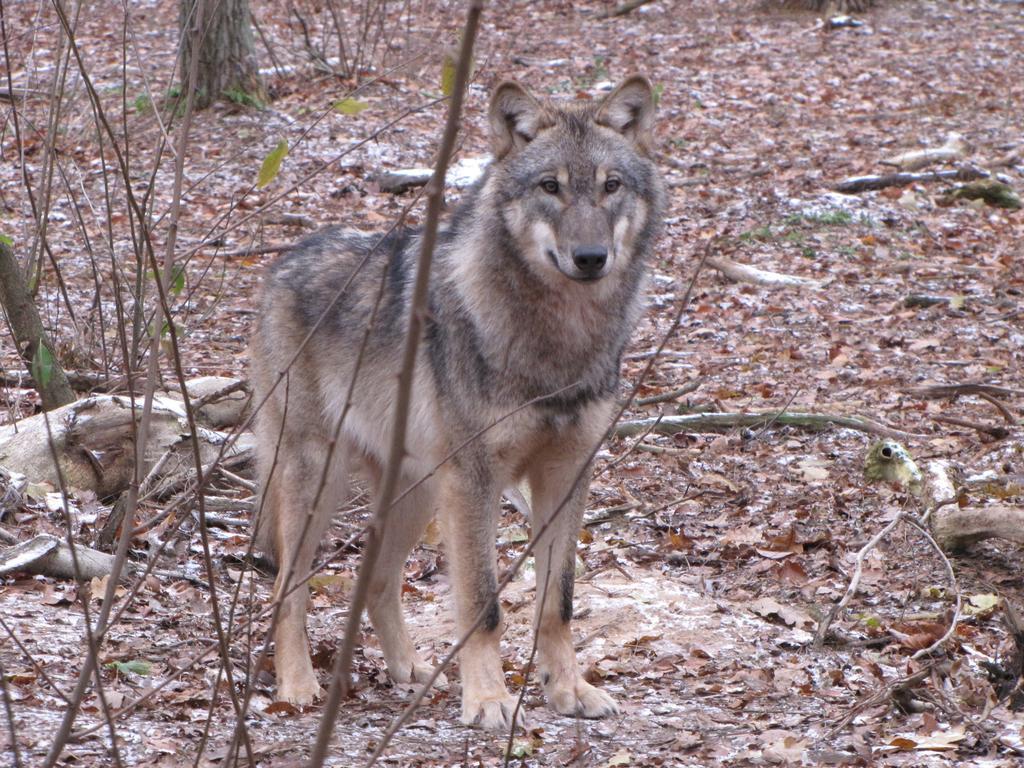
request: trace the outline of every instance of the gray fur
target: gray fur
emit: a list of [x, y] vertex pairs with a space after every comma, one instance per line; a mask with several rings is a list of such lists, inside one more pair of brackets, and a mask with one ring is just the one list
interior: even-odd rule
[[[449, 548], [460, 628], [484, 611], [484, 625], [462, 652], [464, 720], [492, 728], [507, 728], [509, 712], [495, 659], [500, 624], [493, 545], [501, 489], [527, 478], [535, 493], [534, 530], [552, 518], [551, 533], [539, 546], [551, 548], [551, 606], [538, 606], [541, 662], [552, 707], [594, 717], [615, 711], [612, 701], [577, 676], [565, 635], [572, 612], [572, 570], [575, 537], [586, 496], [586, 484], [572, 485], [605, 427], [618, 387], [621, 356], [637, 317], [646, 263], [661, 225], [665, 193], [649, 152], [653, 102], [648, 81], [632, 77], [601, 103], [546, 104], [509, 82], [496, 89], [489, 116], [497, 158], [439, 234], [430, 284], [424, 335], [417, 360], [403, 483], [411, 485], [445, 458], [449, 460], [416, 496], [429, 510], [416, 513], [417, 526], [439, 512]], [[281, 564], [278, 592], [308, 571], [305, 537], [326, 525], [322, 508], [311, 509], [319, 475], [297, 482], [295, 468], [324, 460], [338, 431], [336, 466], [328, 473], [327, 486], [336, 494], [350, 465], [368, 464], [377, 476], [386, 459], [391, 412], [420, 241], [417, 230], [399, 229], [382, 237], [330, 228], [307, 239], [271, 266], [262, 291], [260, 325], [252, 344], [253, 376], [258, 399], [268, 398], [257, 424], [265, 502], [258, 528], [261, 546], [276, 551]], [[305, 611], [304, 599], [286, 598], [284, 610], [290, 619], [278, 637], [278, 676], [282, 695], [304, 704], [317, 690], [304, 648], [293, 648]], [[368, 607], [379, 632], [399, 637], [385, 653], [391, 673], [416, 679], [424, 665], [415, 657], [397, 610], [396, 578], [382, 579], [381, 597]], [[380, 568], [399, 569], [415, 537], [405, 530]], [[585, 269], [579, 254], [608, 253], [600, 272]], [[352, 405], [339, 432], [338, 422], [347, 401]], [[562, 514], [555, 509], [567, 495], [571, 500]], [[532, 399], [539, 401], [504, 419]]]

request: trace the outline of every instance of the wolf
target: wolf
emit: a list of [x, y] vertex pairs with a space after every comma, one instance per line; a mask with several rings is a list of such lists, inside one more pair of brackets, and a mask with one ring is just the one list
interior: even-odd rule
[[[494, 731], [511, 728], [515, 701], [506, 688], [499, 648], [502, 627], [495, 545], [502, 490], [528, 482], [535, 547], [537, 592], [534, 615], [539, 675], [550, 708], [565, 715], [599, 718], [618, 712], [612, 697], [585, 680], [576, 664], [572, 634], [575, 547], [588, 490], [591, 458], [611, 421], [619, 384], [621, 355], [639, 314], [646, 264], [662, 222], [665, 192], [651, 149], [656, 100], [648, 79], [633, 75], [599, 101], [578, 100], [560, 103], [536, 98], [518, 84], [506, 81], [494, 89], [487, 116], [494, 159], [437, 236], [423, 335], [415, 365], [399, 500], [391, 509], [367, 595], [367, 613], [379, 639], [390, 676], [398, 683], [424, 683], [433, 667], [417, 654], [401, 612], [404, 562], [432, 518], [438, 517], [449, 564], [457, 627], [461, 637], [483, 618], [460, 652], [462, 722]], [[271, 265], [263, 282], [260, 317], [251, 347], [252, 377], [260, 409], [256, 426], [262, 499], [256, 543], [279, 564], [274, 596], [282, 601], [274, 633], [278, 699], [304, 706], [322, 693], [307, 650], [305, 577], [338, 502], [345, 500], [349, 471], [363, 469], [372, 488], [379, 488], [388, 451], [402, 344], [408, 321], [421, 234], [405, 227], [377, 236], [330, 227], [306, 239]]]

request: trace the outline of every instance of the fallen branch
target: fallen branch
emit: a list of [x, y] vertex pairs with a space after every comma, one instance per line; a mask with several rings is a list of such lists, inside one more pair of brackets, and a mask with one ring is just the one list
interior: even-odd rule
[[838, 614], [850, 601], [855, 594], [862, 576], [864, 560], [869, 552], [876, 547], [879, 542], [905, 518], [906, 514], [902, 509], [890, 522], [873, 536], [858, 552], [856, 559], [855, 571], [842, 598], [830, 610], [823, 620], [819, 624], [815, 634], [813, 645], [815, 649], [821, 649], [830, 626]]
[[[228, 251], [223, 251], [216, 255], [222, 258], [243, 257], [259, 255], [275, 254], [291, 250], [298, 245], [294, 242], [289, 243], [275, 244], [260, 246], [254, 246]], [[219, 246], [219, 243], [211, 243], [206, 246]]]
[[877, 435], [906, 438], [919, 438], [924, 436], [903, 431], [859, 417], [817, 413], [777, 411], [755, 413], [706, 413], [664, 417], [652, 430], [655, 419], [649, 419], [621, 422], [615, 427], [615, 436], [626, 437], [640, 434], [650, 429], [655, 433], [671, 435], [681, 432], [711, 432], [744, 427], [758, 427], [770, 422], [785, 426], [818, 429], [835, 426]]
[[936, 552], [943, 563], [950, 581], [955, 598], [955, 603], [953, 615], [945, 632], [929, 646], [918, 650], [910, 657], [915, 660], [930, 654], [941, 647], [955, 632], [961, 616], [962, 604], [962, 597], [952, 564], [945, 554], [941, 545], [928, 529], [927, 525], [910, 516], [905, 519], [921, 533]]
[[972, 181], [990, 177], [988, 172], [974, 166], [966, 165], [954, 170], [934, 171], [914, 173], [910, 172], [850, 177], [834, 185], [833, 189], [839, 193], [851, 194], [867, 191], [878, 190], [890, 187], [903, 187], [915, 183], [942, 181]]
[[903, 392], [925, 399], [953, 398], [960, 395], [985, 394], [995, 397], [1005, 397], [1024, 396], [1024, 389], [1016, 389], [981, 383], [962, 383], [964, 384], [940, 385], [934, 385], [906, 388]]
[[1001, 425], [990, 425], [961, 418], [950, 416], [939, 415], [934, 417], [935, 421], [946, 424], [971, 429], [990, 436], [996, 439], [1003, 439], [1007, 437], [1009, 433], [1008, 429]]
[[997, 398], [985, 392], [982, 392], [978, 395], [997, 409], [1007, 423], [1015, 426], [1021, 422], [1016, 415], [1004, 404]]
[[750, 283], [772, 287], [804, 287], [814, 289], [820, 289], [823, 285], [816, 280], [765, 270], [748, 265], [717, 258], [709, 258], [707, 265], [717, 270], [733, 281]]
[[[17, 571], [39, 574], [55, 578], [68, 579], [79, 577], [84, 580], [106, 576], [111, 573], [114, 556], [77, 544], [73, 555], [67, 542], [52, 535], [42, 534], [32, 539], [0, 552], [0, 575]], [[75, 571], [75, 559], [77, 555], [78, 574]]]
[[826, 738], [831, 738], [844, 728], [862, 711], [882, 703], [888, 699], [894, 698], [899, 694], [910, 691], [930, 676], [934, 667], [930, 665], [914, 673], [888, 684], [880, 690], [866, 697], [852, 707], [826, 734]]
[[639, 398], [635, 401], [635, 405], [642, 406], [665, 402], [670, 402], [695, 391], [703, 384], [703, 378], [698, 377], [675, 389], [655, 395]]

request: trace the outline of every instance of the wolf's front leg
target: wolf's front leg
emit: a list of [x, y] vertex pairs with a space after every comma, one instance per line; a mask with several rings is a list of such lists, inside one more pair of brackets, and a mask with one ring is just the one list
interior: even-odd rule
[[483, 622], [471, 635], [459, 654], [462, 688], [462, 723], [494, 731], [509, 731], [516, 702], [506, 689], [502, 668], [499, 645], [502, 628], [501, 610], [498, 602], [495, 547], [499, 490], [482, 462], [467, 459], [443, 470], [443, 499], [441, 517], [456, 606], [457, 631], [461, 639], [483, 614]]
[[[584, 509], [590, 475], [589, 467], [580, 475], [590, 447], [560, 445], [537, 456], [529, 473], [532, 499], [531, 530], [534, 537], [547, 525], [534, 550], [536, 562], [536, 589], [535, 620], [540, 678], [549, 706], [561, 714], [591, 718], [599, 718], [616, 714], [618, 709], [611, 696], [585, 681], [578, 668], [570, 628], [573, 612], [576, 542]], [[578, 475], [581, 480], [573, 485]]]

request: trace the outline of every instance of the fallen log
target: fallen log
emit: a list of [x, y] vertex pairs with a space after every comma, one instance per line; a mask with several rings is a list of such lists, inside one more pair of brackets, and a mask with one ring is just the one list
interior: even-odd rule
[[[53, 486], [93, 491], [102, 499], [124, 492], [134, 476], [134, 441], [142, 411], [140, 401], [133, 410], [130, 398], [113, 395], [101, 395], [83, 399], [46, 414], [40, 414], [18, 422], [16, 433], [9, 427], [0, 428], [0, 465], [26, 476], [33, 482], [46, 482]], [[172, 482], [195, 468], [188, 423], [182, 402], [159, 394], [154, 400], [150, 425], [150, 437], [145, 450], [147, 468], [162, 460], [161, 480]], [[227, 433], [200, 428], [198, 437], [204, 466], [213, 461], [221, 452]], [[239, 443], [228, 450], [226, 456], [232, 456], [249, 446]], [[161, 459], [166, 453], [171, 453], [167, 460]]]
[[[75, 545], [73, 554], [68, 542], [48, 534], [42, 534], [0, 552], [0, 575], [17, 571], [39, 574], [55, 578], [69, 579], [77, 577], [84, 580], [110, 575], [114, 556], [82, 545]], [[77, 573], [74, 565], [77, 559]]]
[[838, 192], [846, 194], [853, 194], [865, 191], [879, 190], [891, 187], [903, 187], [915, 183], [942, 181], [973, 181], [990, 177], [990, 173], [974, 166], [966, 165], [954, 170], [933, 171], [916, 173], [900, 172], [888, 174], [850, 177], [834, 185], [833, 189]]

